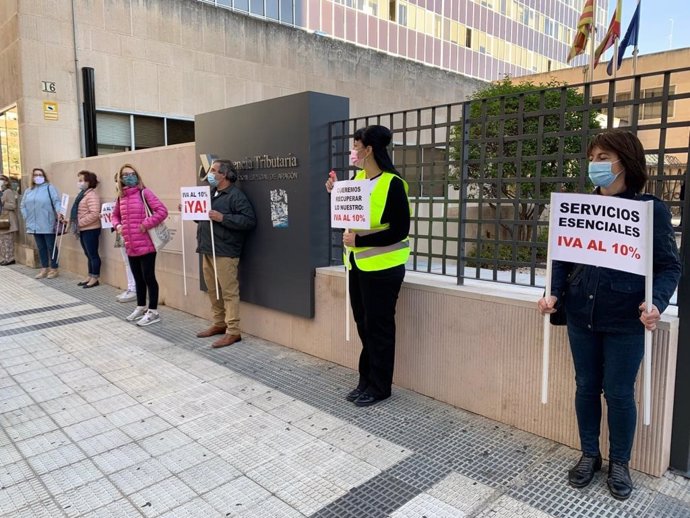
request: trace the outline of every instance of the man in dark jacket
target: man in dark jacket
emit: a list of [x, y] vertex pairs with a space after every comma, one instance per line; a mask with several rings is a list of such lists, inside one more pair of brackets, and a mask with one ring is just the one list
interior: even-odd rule
[[[225, 347], [241, 340], [240, 328], [238, 267], [246, 233], [256, 226], [256, 217], [252, 206], [246, 196], [235, 184], [237, 180], [237, 173], [231, 162], [224, 160], [216, 160], [211, 164], [206, 179], [211, 187], [211, 210], [209, 216], [213, 223], [206, 221], [199, 221], [197, 231], [197, 253], [202, 254], [202, 270], [212, 308], [213, 326], [196, 334], [197, 338], [223, 334], [221, 338], [212, 343], [213, 348]], [[211, 228], [213, 228], [218, 286], [215, 282]]]

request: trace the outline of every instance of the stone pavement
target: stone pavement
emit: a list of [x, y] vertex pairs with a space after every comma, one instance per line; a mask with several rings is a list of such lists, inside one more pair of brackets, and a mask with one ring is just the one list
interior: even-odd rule
[[208, 322], [162, 306], [162, 322], [142, 329], [123, 320], [134, 306], [115, 302], [116, 290], [107, 286], [86, 290], [76, 287], [76, 278], [64, 275], [54, 280], [33, 280], [34, 271], [19, 265], [0, 269], [0, 515], [10, 517], [281, 517], [484, 517], [690, 517], [690, 480], [669, 474], [659, 480], [634, 472], [637, 489], [629, 502], [617, 502], [608, 495], [603, 472], [585, 491], [567, 487], [564, 471], [579, 457], [577, 451], [396, 387], [392, 399], [367, 409], [359, 409], [342, 398], [357, 381], [354, 371], [248, 336], [234, 346], [216, 351], [209, 348], [211, 339], [196, 339], [193, 334]]

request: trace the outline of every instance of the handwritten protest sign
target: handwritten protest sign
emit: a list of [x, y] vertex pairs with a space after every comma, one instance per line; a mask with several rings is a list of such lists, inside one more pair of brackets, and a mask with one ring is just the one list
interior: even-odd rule
[[646, 275], [647, 261], [651, 260], [652, 252], [647, 234], [648, 211], [652, 202], [644, 202], [619, 198], [611, 196], [599, 196], [583, 194], [553, 193], [551, 197], [550, 223], [551, 227], [549, 248], [551, 259], [610, 268], [642, 275]]
[[108, 229], [113, 227], [112, 222], [112, 214], [114, 209], [115, 203], [112, 202], [102, 203], [100, 215], [101, 223], [101, 228]]
[[331, 227], [336, 228], [359, 229], [367, 229], [371, 228], [370, 202], [371, 186], [371, 182], [367, 181], [338, 181], [333, 186], [331, 193]]
[[68, 215], [67, 214], [68, 207], [69, 203], [69, 195], [65, 193], [66, 194], [62, 194], [60, 206], [60, 209], [57, 211], [64, 216]]
[[211, 203], [210, 190], [209, 186], [197, 186], [193, 187], [181, 187], [181, 196], [182, 220], [194, 220], [198, 221], [203, 220], [209, 221], [208, 213], [211, 209]]

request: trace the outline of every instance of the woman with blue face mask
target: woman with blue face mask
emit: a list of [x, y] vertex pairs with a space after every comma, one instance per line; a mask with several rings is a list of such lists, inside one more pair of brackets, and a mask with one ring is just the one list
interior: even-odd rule
[[[147, 326], [161, 321], [157, 308], [159, 289], [155, 273], [156, 249], [147, 231], [157, 226], [167, 218], [168, 212], [165, 206], [150, 189], [146, 188], [136, 169], [131, 164], [125, 164], [120, 169], [117, 177], [116, 188], [118, 196], [113, 210], [112, 219], [113, 227], [122, 237], [131, 270], [135, 280], [137, 300], [137, 308], [125, 319], [141, 326]], [[151, 215], [147, 215], [146, 206], [151, 210]], [[146, 302], [148, 292], [148, 306]]]
[[634, 393], [634, 384], [644, 352], [644, 331], [655, 329], [675, 290], [680, 277], [681, 269], [670, 212], [664, 202], [653, 196], [642, 193], [647, 179], [645, 155], [642, 145], [635, 135], [627, 131], [615, 129], [602, 132], [594, 137], [588, 148], [589, 162], [588, 175], [595, 187], [594, 195], [611, 196], [632, 200], [654, 201], [653, 251], [653, 280], [652, 311], [646, 311], [644, 276], [607, 268], [553, 261], [551, 294], [538, 300], [538, 308], [542, 314], [554, 313], [557, 300], [562, 297], [565, 307], [568, 334], [576, 375], [575, 405], [582, 455], [577, 464], [567, 473], [570, 485], [577, 488], [586, 488], [602, 465], [600, 449], [600, 427], [602, 414], [601, 395], [602, 391], [607, 402], [609, 437], [609, 462], [607, 484], [613, 498], [624, 500], [630, 496], [633, 486], [628, 467], [635, 434], [637, 415]]

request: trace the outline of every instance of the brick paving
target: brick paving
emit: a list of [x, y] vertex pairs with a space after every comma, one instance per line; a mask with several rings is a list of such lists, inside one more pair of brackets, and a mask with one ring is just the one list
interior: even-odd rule
[[193, 335], [208, 323], [193, 316], [162, 306], [162, 322], [142, 329], [124, 320], [134, 306], [115, 302], [116, 289], [106, 286], [83, 291], [69, 274], [50, 280], [33, 280], [33, 271], [20, 265], [3, 268], [0, 295], [0, 516], [14, 517], [308, 517], [483, 518], [536, 517], [690, 517], [690, 481], [670, 473], [658, 479], [634, 472], [637, 489], [630, 500], [618, 503], [608, 495], [603, 472], [584, 490], [571, 489], [565, 481], [565, 471], [579, 456], [572, 449], [396, 387], [390, 400], [364, 410], [344, 401], [343, 396], [357, 381], [353, 371], [251, 336], [228, 348], [214, 350], [209, 347], [214, 338], [198, 339]]

